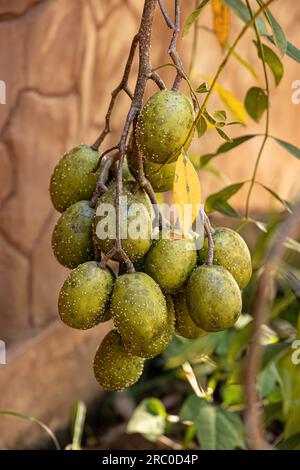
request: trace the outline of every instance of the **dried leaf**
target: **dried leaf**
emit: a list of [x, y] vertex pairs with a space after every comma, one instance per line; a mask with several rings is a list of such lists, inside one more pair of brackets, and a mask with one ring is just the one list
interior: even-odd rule
[[225, 48], [230, 34], [231, 21], [230, 10], [227, 5], [224, 4], [223, 0], [212, 0], [213, 20], [213, 28], [219, 43], [222, 48]]

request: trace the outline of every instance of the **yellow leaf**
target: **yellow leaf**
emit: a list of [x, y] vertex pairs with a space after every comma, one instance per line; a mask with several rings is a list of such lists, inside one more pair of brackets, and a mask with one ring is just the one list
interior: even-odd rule
[[200, 210], [201, 198], [201, 187], [197, 173], [193, 165], [184, 151], [183, 151], [177, 160], [175, 174], [173, 189], [173, 196], [177, 211], [179, 221], [184, 235], [187, 235]]
[[230, 10], [228, 6], [224, 4], [223, 0], [212, 0], [213, 20], [213, 28], [219, 43], [222, 48], [225, 48], [229, 37], [230, 32], [231, 22]]
[[[228, 90], [223, 87], [216, 82], [214, 90], [218, 94], [220, 98], [230, 111], [235, 120], [240, 122], [242, 124], [247, 124], [247, 113], [245, 109], [244, 104]], [[212, 79], [205, 75], [205, 80], [210, 84], [212, 83]]]

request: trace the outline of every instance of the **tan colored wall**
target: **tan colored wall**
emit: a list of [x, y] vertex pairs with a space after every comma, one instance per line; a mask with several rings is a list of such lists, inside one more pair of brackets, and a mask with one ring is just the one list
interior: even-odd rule
[[[137, 28], [143, 0], [3, 0], [0, 4], [0, 79], [7, 83], [7, 104], [0, 107], [0, 338], [8, 344], [8, 364], [0, 367], [0, 408], [10, 408], [32, 414], [55, 427], [65, 422], [73, 400], [80, 397], [88, 400], [100, 392], [92, 376], [91, 363], [94, 351], [105, 331], [101, 326], [90, 332], [75, 332], [60, 325], [57, 320], [56, 307], [57, 294], [67, 271], [59, 266], [52, 255], [50, 244], [52, 228], [58, 216], [51, 206], [48, 194], [49, 177], [55, 164], [63, 152], [80, 142], [92, 143], [102, 125], [111, 90], [117, 85], [127, 54], [130, 40]], [[299, 65], [285, 58], [286, 74], [281, 87], [274, 92], [272, 127], [272, 133], [300, 145], [298, 119], [300, 107], [291, 103], [291, 82], [300, 78]], [[260, 171], [260, 179], [278, 189], [282, 196], [288, 196], [298, 185], [299, 163], [276, 146], [269, 144]], [[253, 142], [218, 160], [217, 165], [233, 181], [249, 178], [257, 146], [257, 142]], [[0, 417], [0, 447], [8, 447], [35, 440], [40, 432], [26, 424]], [[214, 39], [207, 33], [201, 33], [197, 67], [212, 76], [221, 56]], [[284, 0], [276, 6], [291, 40], [300, 43], [297, 33], [300, 16], [300, 7], [291, 0]], [[154, 65], [168, 61], [166, 40], [171, 35], [158, 15], [152, 49]], [[236, 63], [233, 71], [225, 72], [223, 84], [242, 97], [246, 88], [252, 82]], [[127, 96], [121, 96], [116, 109], [113, 132], [104, 145], [108, 145], [116, 139], [129, 103]], [[212, 134], [202, 142], [194, 143], [194, 151], [202, 153], [215, 149], [221, 142]], [[218, 183], [204, 172], [201, 177], [205, 195], [218, 188]], [[258, 194], [254, 201], [255, 205], [267, 210], [270, 197]], [[180, 47], [188, 63], [190, 37], [181, 43]], [[254, 57], [248, 50], [249, 38], [240, 49], [250, 61]], [[211, 18], [207, 10], [202, 20], [210, 26]], [[185, 10], [191, 10], [194, 1], [185, 1]], [[241, 24], [235, 20], [235, 30]], [[147, 93], [152, 93], [154, 88], [150, 86]], [[171, 0], [166, 0], [166, 5], [172, 5]], [[292, 8], [295, 14], [289, 15]], [[165, 70], [163, 75], [168, 80]]]

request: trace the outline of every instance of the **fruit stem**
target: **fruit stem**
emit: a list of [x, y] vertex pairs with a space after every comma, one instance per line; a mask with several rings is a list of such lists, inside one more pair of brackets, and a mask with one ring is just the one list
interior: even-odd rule
[[209, 219], [207, 215], [204, 212], [204, 228], [207, 235], [208, 241], [208, 249], [206, 263], [208, 266], [212, 266], [213, 262], [214, 252], [213, 230]]

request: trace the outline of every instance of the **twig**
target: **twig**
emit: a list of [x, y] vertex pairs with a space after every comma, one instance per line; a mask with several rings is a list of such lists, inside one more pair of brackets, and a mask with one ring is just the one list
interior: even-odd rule
[[122, 90], [133, 100], [133, 97], [131, 92], [128, 87], [128, 81], [135, 53], [139, 40], [139, 33], [134, 36], [131, 46], [129, 54], [122, 79], [118, 86], [115, 88], [111, 94], [111, 98], [106, 115], [105, 120], [105, 126], [103, 130], [100, 135], [91, 147], [95, 150], [97, 150], [107, 135], [111, 132], [110, 123], [110, 118], [114, 107], [115, 101], [118, 95]]
[[174, 25], [170, 18], [169, 17], [164, 7], [162, 0], [158, 0], [159, 6], [160, 8], [167, 25], [170, 29], [174, 29]]
[[101, 153], [97, 163], [95, 167], [94, 167], [92, 172], [95, 173], [98, 171], [101, 165], [102, 160], [104, 157], [105, 156], [114, 150], [118, 149], [118, 146], [114, 146]]
[[253, 326], [245, 363], [244, 376], [245, 403], [246, 407], [245, 418], [245, 423], [249, 442], [249, 446], [251, 450], [271, 449], [265, 439], [261, 420], [261, 409], [258, 396], [256, 382], [262, 355], [261, 336], [261, 330], [263, 325], [267, 320], [267, 314], [271, 303], [272, 282], [275, 274], [278, 269], [279, 264], [286, 251], [285, 240], [289, 237], [300, 221], [300, 206], [282, 222], [282, 223], [275, 239], [267, 255], [264, 266], [264, 270], [260, 278], [257, 286], [253, 311]]
[[119, 157], [119, 151], [118, 151], [108, 157], [105, 161], [101, 170], [97, 183], [96, 187], [90, 202], [90, 207], [96, 207], [97, 202], [99, 198], [103, 193], [107, 191], [108, 187], [107, 189], [106, 183], [109, 175], [109, 171], [112, 166], [117, 160]]
[[152, 70], [148, 77], [150, 79], [154, 81], [160, 89], [161, 90], [167, 89], [165, 84], [159, 75], [153, 70]]
[[[269, 95], [270, 95], [269, 80], [264, 56], [264, 52], [262, 44], [256, 23], [254, 21], [254, 27], [258, 46], [260, 53], [263, 66], [263, 70], [265, 81], [266, 90], [268, 102], [267, 106], [266, 115], [265, 131], [263, 140], [256, 159], [251, 181], [246, 200], [245, 218], [248, 219], [249, 215], [250, 200], [253, 189], [255, 184], [256, 178], [257, 173], [259, 165], [266, 143], [269, 137], [270, 118], [270, 114]], [[250, 4], [248, 0], [246, 0], [247, 7], [249, 11], [251, 18], [253, 18], [253, 13]]]
[[210, 221], [208, 217], [203, 210], [204, 216], [204, 228], [207, 235], [208, 241], [208, 251], [207, 256], [206, 263], [208, 266], [212, 266], [213, 262], [214, 252], [214, 247], [213, 234], [213, 230], [211, 226]]

